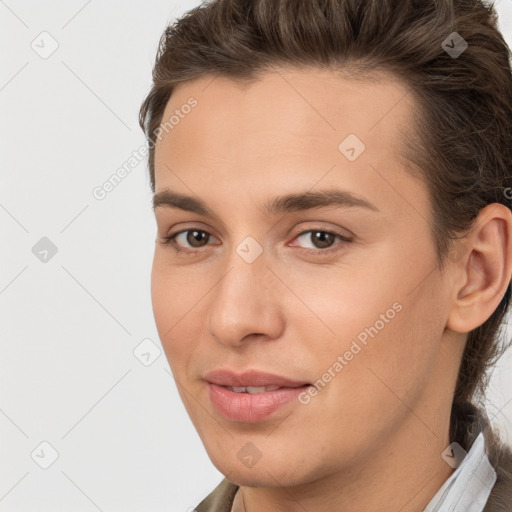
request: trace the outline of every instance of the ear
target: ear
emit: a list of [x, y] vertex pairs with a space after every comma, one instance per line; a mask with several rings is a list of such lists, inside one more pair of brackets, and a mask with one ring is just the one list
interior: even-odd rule
[[512, 212], [504, 205], [497, 203], [493, 203], [482, 209], [475, 221], [472, 229], [468, 236], [461, 241], [455, 241], [457, 248], [450, 253], [454, 278], [452, 307], [447, 322], [447, 328], [460, 333], [467, 333], [483, 324], [492, 314], [498, 306], [504, 295], [511, 280], [512, 270]]

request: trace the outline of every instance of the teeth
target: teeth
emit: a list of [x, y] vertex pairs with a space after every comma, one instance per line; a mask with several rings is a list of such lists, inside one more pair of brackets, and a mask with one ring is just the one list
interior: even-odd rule
[[246, 392], [250, 394], [254, 394], [264, 392], [266, 391], [265, 385], [260, 387], [248, 387], [246, 388]]
[[229, 390], [234, 392], [241, 393], [246, 393], [244, 392], [251, 394], [261, 393], [267, 391], [274, 391], [281, 388], [279, 387], [281, 386], [262, 386], [234, 387], [226, 386]]

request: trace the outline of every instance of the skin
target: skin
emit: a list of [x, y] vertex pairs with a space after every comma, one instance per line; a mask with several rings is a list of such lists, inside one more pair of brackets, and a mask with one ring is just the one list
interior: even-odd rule
[[[483, 210], [465, 243], [466, 251], [440, 272], [430, 232], [430, 203], [425, 185], [409, 173], [396, 145], [415, 108], [414, 97], [393, 77], [382, 74], [356, 79], [325, 70], [280, 68], [266, 73], [256, 82], [248, 86], [223, 78], [204, 77], [180, 85], [172, 94], [163, 116], [164, 121], [192, 95], [199, 104], [155, 145], [156, 193], [167, 189], [204, 200], [216, 217], [165, 207], [156, 208], [157, 233], [151, 283], [153, 309], [157, 328], [183, 403], [215, 467], [240, 487], [232, 510], [236, 512], [353, 510], [378, 511], [422, 511], [453, 470], [440, 456], [449, 444], [449, 418], [454, 387], [467, 333], [485, 321], [498, 305], [512, 273], [512, 223], [510, 210], [495, 203]], [[352, 341], [398, 301], [402, 308], [307, 405], [292, 401], [264, 420], [251, 424], [226, 420], [212, 405], [203, 375], [212, 369], [229, 367], [239, 372], [251, 368], [315, 383], [350, 346]], [[272, 216], [263, 214], [259, 205], [272, 197], [294, 192], [325, 189], [335, 185], [373, 203], [378, 209], [327, 207]], [[187, 229], [207, 231], [211, 237], [192, 245], [186, 233], [177, 238], [177, 245], [197, 252], [181, 255], [160, 242], [165, 236]], [[349, 133], [357, 134], [367, 149], [352, 163], [337, 148]], [[321, 229], [355, 237], [350, 244], [334, 237], [329, 245], [339, 250], [321, 256], [324, 250], [312, 234]], [[250, 265], [235, 250], [248, 235], [257, 240], [264, 252]], [[248, 441], [254, 444], [262, 458], [252, 467], [245, 466], [236, 454]]]

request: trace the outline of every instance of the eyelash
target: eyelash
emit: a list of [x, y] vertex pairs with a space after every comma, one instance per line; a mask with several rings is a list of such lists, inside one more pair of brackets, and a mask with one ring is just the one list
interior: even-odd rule
[[[207, 231], [193, 228], [189, 228], [175, 233], [161, 239], [161, 243], [166, 246], [170, 246], [177, 254], [188, 255], [197, 254], [202, 248], [193, 249], [183, 248], [177, 245], [176, 240], [175, 240], [178, 235], [192, 231], [196, 231], [210, 235]], [[322, 233], [332, 235], [340, 239], [345, 243], [351, 243], [353, 239], [332, 231], [317, 229], [303, 231], [297, 234], [294, 239], [308, 233]], [[339, 251], [341, 248], [335, 245], [325, 249], [317, 249], [301, 248], [305, 253], [317, 256], [321, 256]]]

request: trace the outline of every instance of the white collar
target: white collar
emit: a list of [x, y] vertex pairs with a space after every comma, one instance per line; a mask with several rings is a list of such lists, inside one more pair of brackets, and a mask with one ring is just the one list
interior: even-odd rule
[[453, 454], [459, 452], [464, 458], [452, 474], [441, 487], [424, 510], [424, 512], [482, 512], [487, 502], [490, 492], [496, 481], [497, 475], [486, 454], [485, 439], [481, 431], [467, 454], [457, 443], [452, 443], [448, 449]]

